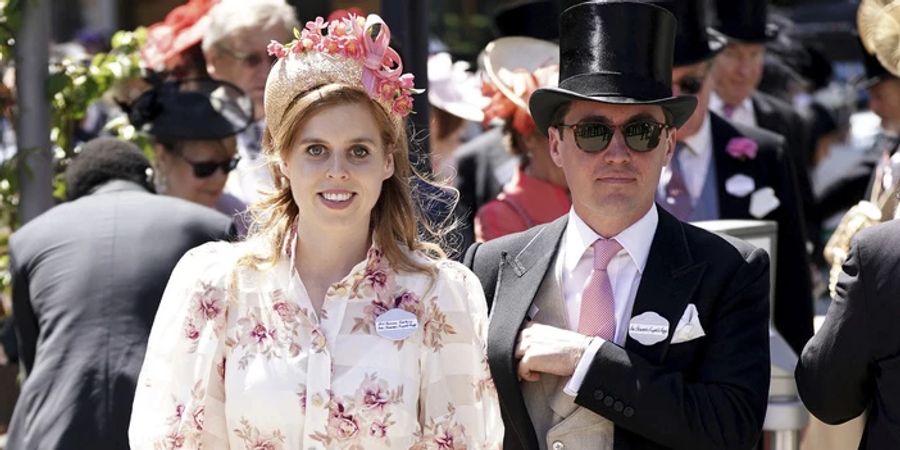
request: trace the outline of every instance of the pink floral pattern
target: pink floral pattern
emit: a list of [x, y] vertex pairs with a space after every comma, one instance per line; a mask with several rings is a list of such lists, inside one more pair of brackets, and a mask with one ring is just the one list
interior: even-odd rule
[[[287, 260], [271, 271], [237, 270], [220, 244], [193, 250], [176, 268], [160, 306], [136, 392], [130, 435], [132, 448], [244, 448], [269, 450], [299, 448], [354, 450], [405, 448], [434, 449], [500, 449], [503, 433], [496, 393], [485, 358], [486, 310], [477, 279], [458, 263], [439, 262], [437, 279], [393, 270], [376, 246], [369, 250], [366, 261], [328, 289], [322, 310], [314, 310], [302, 287], [295, 285]], [[377, 336], [373, 320], [394, 307], [412, 313], [419, 319], [420, 329], [403, 341], [393, 341]]]

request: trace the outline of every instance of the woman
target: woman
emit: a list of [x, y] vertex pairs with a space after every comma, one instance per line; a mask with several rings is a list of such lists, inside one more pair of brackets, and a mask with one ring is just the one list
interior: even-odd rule
[[536, 39], [523, 37], [508, 37], [495, 40], [487, 46], [483, 56], [483, 61], [487, 78], [484, 91], [492, 95], [491, 102], [485, 110], [485, 121], [502, 120], [504, 124], [504, 142], [510, 152], [521, 160], [516, 172], [497, 197], [479, 208], [474, 221], [476, 240], [482, 242], [531, 228], [536, 225], [552, 221], [568, 212], [571, 203], [564, 174], [551, 158], [545, 130], [538, 130], [528, 111], [528, 100], [536, 88], [556, 85], [559, 73], [558, 58], [558, 47], [554, 44]]
[[334, 22], [309, 22], [299, 38], [286, 46], [273, 42], [268, 49], [278, 57], [266, 83], [265, 102], [267, 125], [263, 148], [277, 176], [277, 191], [257, 206], [254, 226], [246, 243], [204, 245], [189, 252], [175, 269], [157, 315], [136, 394], [130, 430], [131, 447], [359, 449], [500, 448], [503, 432], [497, 399], [485, 357], [486, 309], [484, 296], [474, 275], [465, 267], [441, 257], [440, 248], [416, 240], [416, 217], [409, 191], [410, 168], [403, 119], [411, 109], [412, 76], [402, 75], [400, 58], [387, 45], [390, 31], [377, 15], [363, 19], [354, 17]]
[[153, 138], [157, 189], [159, 193], [174, 196], [212, 208], [234, 218], [238, 234], [242, 237], [246, 235], [248, 219], [245, 215], [246, 205], [235, 197], [223, 192], [229, 173], [236, 167], [238, 160], [236, 134], [247, 127], [252, 120], [252, 108], [250, 100], [238, 88], [226, 83], [206, 79], [162, 83], [142, 95], [128, 108], [129, 121], [137, 128], [142, 128]]

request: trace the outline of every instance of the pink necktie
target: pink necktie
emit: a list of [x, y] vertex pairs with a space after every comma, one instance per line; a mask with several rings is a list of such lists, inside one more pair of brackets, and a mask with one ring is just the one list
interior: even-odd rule
[[590, 336], [598, 336], [609, 341], [613, 341], [616, 333], [615, 304], [612, 288], [607, 272], [607, 267], [609, 263], [622, 247], [616, 240], [599, 239], [592, 245], [594, 250], [593, 269], [589, 281], [582, 294], [578, 331], [579, 333]]
[[729, 104], [723, 104], [722, 109], [723, 114], [726, 118], [731, 119], [736, 109], [736, 106]]

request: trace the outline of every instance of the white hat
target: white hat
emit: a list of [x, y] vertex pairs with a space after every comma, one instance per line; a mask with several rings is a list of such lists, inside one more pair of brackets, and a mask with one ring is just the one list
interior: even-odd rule
[[481, 82], [479, 77], [467, 71], [469, 64], [464, 61], [453, 62], [449, 53], [443, 52], [430, 56], [428, 60], [428, 97], [431, 105], [463, 119], [480, 123], [484, 117], [483, 110], [489, 103], [489, 99], [481, 94]]

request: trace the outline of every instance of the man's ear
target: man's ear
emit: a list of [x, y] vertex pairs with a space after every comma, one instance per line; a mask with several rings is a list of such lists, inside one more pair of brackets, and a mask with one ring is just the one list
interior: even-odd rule
[[559, 167], [563, 167], [563, 162], [561, 152], [562, 136], [557, 128], [551, 127], [548, 129], [549, 149], [550, 155], [554, 163]]
[[667, 166], [671, 159], [674, 154], [675, 146], [677, 143], [676, 139], [677, 129], [673, 127], [667, 129], [666, 134], [666, 138], [665, 143], [666, 147], [665, 156], [665, 162]]

